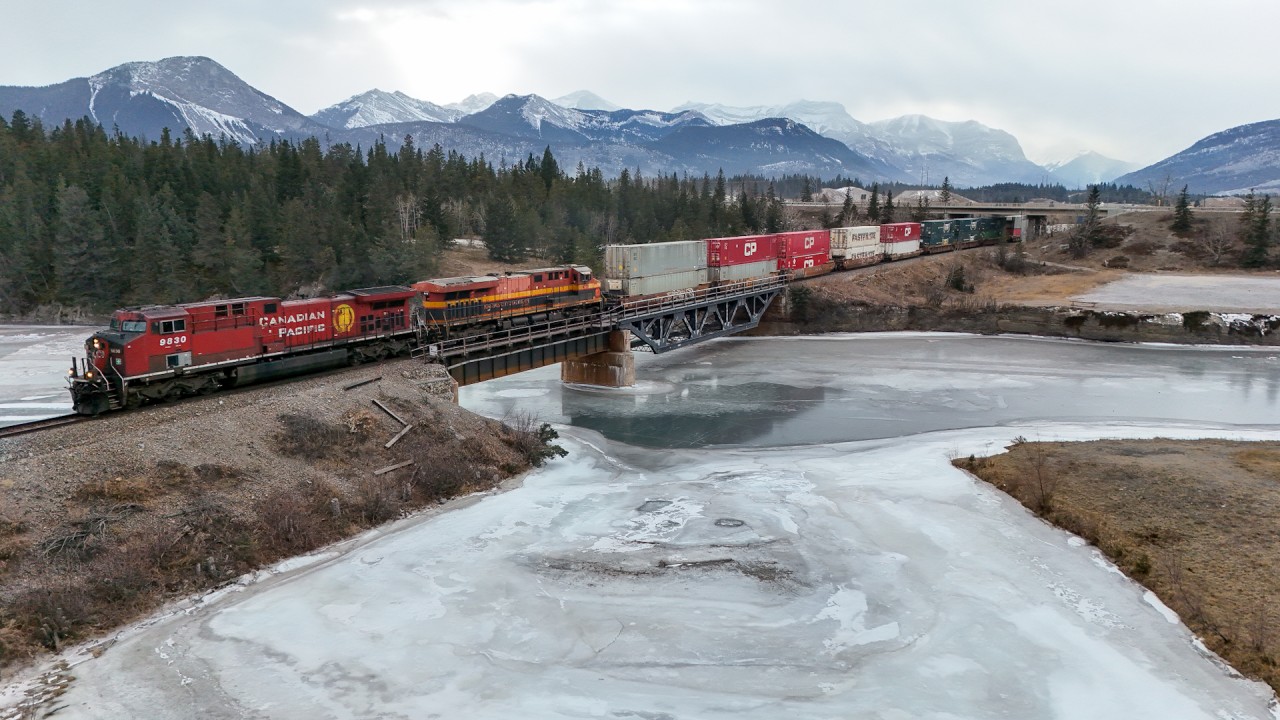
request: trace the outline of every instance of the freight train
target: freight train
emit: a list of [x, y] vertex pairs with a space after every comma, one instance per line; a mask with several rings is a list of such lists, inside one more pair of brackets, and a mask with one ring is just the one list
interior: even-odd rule
[[424, 280], [413, 285], [357, 289], [319, 298], [298, 300], [258, 297], [116, 310], [107, 329], [93, 334], [85, 343], [86, 357], [73, 361], [68, 377], [75, 412], [89, 415], [210, 392], [294, 374], [387, 358], [439, 340], [600, 312], [633, 300], [782, 276], [795, 279], [922, 254], [1022, 238], [1021, 218], [978, 218], [790, 232], [701, 240], [606, 247], [604, 285], [586, 265], [567, 265], [489, 275]]
[[793, 280], [925, 254], [1021, 240], [1026, 226], [1024, 216], [973, 218], [900, 223], [675, 242], [606, 246], [605, 251], [605, 295], [622, 303], [677, 292], [682, 293], [732, 282], [748, 282], [782, 275]]

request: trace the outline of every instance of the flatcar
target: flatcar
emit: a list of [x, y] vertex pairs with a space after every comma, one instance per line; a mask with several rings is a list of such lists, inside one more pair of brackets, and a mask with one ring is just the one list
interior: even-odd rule
[[346, 291], [332, 296], [301, 300], [257, 297], [121, 309], [114, 312], [108, 329], [93, 334], [85, 343], [86, 357], [73, 363], [68, 378], [75, 412], [88, 415], [219, 390], [275, 377], [387, 357], [409, 351], [415, 335], [411, 323], [415, 290], [400, 285]]

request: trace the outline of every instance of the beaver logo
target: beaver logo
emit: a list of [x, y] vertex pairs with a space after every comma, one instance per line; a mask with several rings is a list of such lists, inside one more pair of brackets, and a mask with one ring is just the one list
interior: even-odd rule
[[340, 334], [348, 332], [353, 327], [355, 320], [355, 313], [353, 308], [349, 305], [344, 303], [335, 308], [333, 314], [333, 321], [335, 332]]

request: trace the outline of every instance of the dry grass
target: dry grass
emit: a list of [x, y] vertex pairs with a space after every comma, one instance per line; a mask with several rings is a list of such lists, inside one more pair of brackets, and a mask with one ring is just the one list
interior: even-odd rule
[[1207, 645], [1243, 672], [1280, 688], [1280, 536], [1277, 532], [1280, 503], [1280, 443], [1151, 440], [1074, 443], [1018, 443], [1007, 453], [991, 458], [956, 460], [956, 464], [1004, 490], [1050, 521], [1093, 542], [1125, 572], [1157, 593]]

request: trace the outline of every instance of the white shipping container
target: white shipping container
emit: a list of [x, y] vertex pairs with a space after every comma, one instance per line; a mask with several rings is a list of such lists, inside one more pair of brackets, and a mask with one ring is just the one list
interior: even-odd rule
[[705, 270], [707, 266], [707, 255], [706, 240], [626, 245], [611, 245], [605, 247], [605, 277], [620, 279], [643, 278], [697, 270]]
[[638, 278], [611, 278], [606, 283], [607, 291], [613, 294], [620, 294], [628, 297], [653, 295], [693, 289], [705, 285], [709, 282], [707, 268]]
[[778, 262], [776, 257], [760, 262], [737, 265], [733, 265], [709, 268], [709, 280], [714, 283], [732, 282], [773, 276], [777, 273]]
[[880, 231], [879, 226], [857, 226], [831, 229], [831, 254], [832, 258], [853, 257], [862, 257], [868, 249], [872, 254], [879, 252], [880, 238]]
[[917, 237], [916, 239], [881, 244], [884, 255], [890, 258], [917, 254], [920, 252], [920, 242]]

